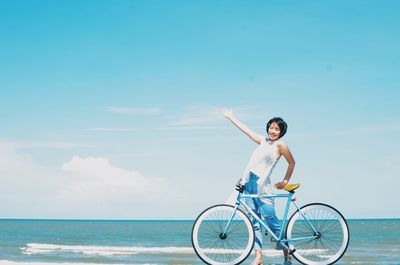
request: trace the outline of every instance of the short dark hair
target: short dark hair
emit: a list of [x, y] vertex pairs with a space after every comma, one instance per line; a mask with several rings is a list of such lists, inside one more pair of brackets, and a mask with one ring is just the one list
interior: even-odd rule
[[279, 138], [283, 137], [286, 133], [287, 131], [287, 127], [288, 127], [286, 122], [280, 117], [275, 117], [271, 119], [270, 119], [267, 124], [266, 126], [266, 130], [268, 133], [269, 128], [273, 122], [276, 122], [278, 126], [280, 129], [280, 133]]

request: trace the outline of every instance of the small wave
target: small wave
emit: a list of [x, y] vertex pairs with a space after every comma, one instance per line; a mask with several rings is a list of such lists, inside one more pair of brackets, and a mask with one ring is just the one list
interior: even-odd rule
[[60, 252], [79, 253], [89, 255], [99, 255], [103, 256], [120, 255], [134, 255], [143, 253], [178, 254], [190, 254], [195, 253], [191, 247], [122, 247], [100, 246], [82, 246], [46, 244], [36, 243], [29, 243], [26, 247], [22, 247], [23, 254], [31, 255], [36, 254], [44, 254], [52, 252]]
[[329, 257], [331, 256], [321, 254], [319, 253], [324, 253], [329, 252], [329, 249], [297, 249], [296, 251], [303, 254], [312, 255], [310, 254], [319, 255], [321, 257]]
[[[127, 255], [150, 254], [194, 254], [194, 251], [192, 247], [127, 247], [105, 246], [93, 246], [71, 245], [41, 244], [43, 243], [28, 243], [26, 247], [20, 248], [23, 254], [29, 255], [53, 253], [74, 253], [88, 255], [108, 256], [121, 255], [129, 256]], [[229, 250], [219, 249], [202, 249], [206, 253], [239, 253], [242, 251], [233, 249]], [[299, 252], [306, 253], [311, 253], [323, 256], [327, 249], [309, 249], [307, 250], [298, 250]], [[282, 255], [282, 251], [276, 250], [263, 250], [264, 256], [274, 257]]]
[[[109, 265], [111, 264], [89, 263], [68, 263], [62, 262], [58, 263], [42, 262], [24, 262], [20, 261], [16, 262], [17, 261], [4, 260], [0, 260], [0, 265]], [[156, 264], [145, 263], [143, 264], [130, 264], [133, 265], [158, 265]], [[115, 265], [127, 265], [125, 264], [112, 264]]]
[[183, 254], [190, 254], [195, 253], [191, 247], [121, 247], [99, 246], [80, 246], [58, 245], [50, 244], [30, 243], [25, 247], [20, 248], [24, 254], [30, 255], [35, 254], [43, 254], [51, 252], [68, 252], [85, 254], [90, 255], [99, 255], [103, 256], [118, 255], [134, 255], [144, 253]]
[[[243, 250], [235, 249], [203, 249], [203, 253], [204, 252], [208, 254], [241, 254]], [[264, 250], [266, 249], [262, 250], [264, 256], [270, 257], [274, 257], [283, 256], [283, 252], [280, 250]]]
[[[194, 254], [194, 251], [192, 247], [126, 247], [104, 246], [93, 246], [71, 245], [41, 244], [43, 243], [28, 243], [26, 247], [20, 248], [23, 254], [29, 255], [53, 253], [74, 253], [88, 255], [110, 256], [119, 255], [127, 255], [150, 254]], [[240, 250], [208, 249], [202, 249], [206, 253], [240, 253]], [[282, 251], [276, 250], [263, 250], [264, 256], [274, 257], [282, 255]]]

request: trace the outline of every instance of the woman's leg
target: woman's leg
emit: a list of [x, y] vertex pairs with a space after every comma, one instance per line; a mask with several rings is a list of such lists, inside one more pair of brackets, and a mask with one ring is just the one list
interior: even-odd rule
[[[256, 251], [256, 255], [258, 255], [258, 253], [257, 251], [261, 252], [262, 250], [263, 237], [262, 228], [260, 222], [250, 214], [249, 213], [249, 217], [252, 222], [254, 228], [255, 234], [255, 241], [254, 248]], [[256, 213], [259, 218], [261, 218], [261, 216], [258, 212], [259, 209], [258, 208], [257, 204], [255, 203], [253, 199], [246, 199], [246, 204], [252, 209], [254, 213]]]
[[262, 255], [262, 251], [260, 250], [255, 250], [255, 255], [256, 257], [255, 262], [257, 265], [261, 265], [263, 264]]
[[[258, 265], [262, 264], [262, 249], [263, 237], [262, 228], [260, 222], [249, 213], [248, 214], [254, 228], [255, 234], [255, 242], [254, 247], [256, 259], [256, 264]], [[251, 208], [253, 212], [257, 214], [258, 217], [261, 217], [259, 213], [258, 212], [259, 210], [257, 205], [254, 200], [254, 199], [249, 198], [245, 200], [246, 204]]]
[[[262, 227], [259, 221], [255, 218], [249, 213], [249, 217], [252, 222], [254, 228], [255, 234], [255, 242], [254, 247], [256, 259], [256, 264], [258, 265], [262, 265], [262, 248], [263, 238]], [[247, 194], [258, 194], [257, 181], [259, 177], [252, 173], [250, 173], [249, 181], [245, 184], [245, 188], [244, 193]], [[261, 213], [260, 215], [258, 204], [257, 204], [255, 199], [251, 198], [249, 198], [245, 200], [246, 204], [251, 208], [253, 212], [257, 214], [258, 217], [261, 218]]]
[[[276, 215], [274, 207], [271, 205], [269, 205], [264, 204], [260, 207], [260, 211], [262, 215], [266, 221], [269, 227], [278, 238], [281, 232], [281, 225]], [[278, 242], [277, 241], [276, 248], [278, 250], [282, 250], [285, 258], [285, 263], [283, 264], [287, 265], [292, 264], [290, 256], [287, 250]]]

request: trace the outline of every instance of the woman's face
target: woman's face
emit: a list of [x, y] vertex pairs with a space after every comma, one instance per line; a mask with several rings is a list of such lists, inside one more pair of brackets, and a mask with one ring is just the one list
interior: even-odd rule
[[276, 122], [272, 122], [269, 128], [268, 129], [268, 136], [269, 140], [275, 141], [279, 139], [280, 133], [281, 132], [279, 127], [277, 123]]

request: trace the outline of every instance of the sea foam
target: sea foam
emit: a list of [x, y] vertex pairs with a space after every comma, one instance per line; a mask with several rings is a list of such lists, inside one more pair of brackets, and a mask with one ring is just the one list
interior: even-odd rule
[[195, 253], [191, 247], [125, 247], [105, 246], [101, 246], [61, 245], [50, 244], [32, 243], [28, 243], [26, 247], [22, 247], [23, 254], [31, 255], [34, 254], [43, 254], [53, 252], [62, 252], [79, 253], [89, 255], [99, 255], [103, 256], [118, 255], [134, 255], [143, 253], [178, 254], [190, 254]]
[[[193, 255], [194, 251], [192, 247], [131, 247], [109, 246], [98, 246], [66, 245], [47, 244], [37, 243], [29, 243], [24, 247], [20, 248], [23, 254], [30, 255], [52, 253], [58, 252], [59, 253], [73, 253], [89, 255], [109, 256], [118, 255], [126, 255], [151, 254], [189, 254]], [[207, 249], [202, 250], [206, 253], [222, 253], [226, 252], [233, 253], [241, 253], [241, 251], [239, 250]], [[273, 257], [282, 255], [282, 251], [274, 250], [263, 250], [263, 255]]]
[[[92, 263], [70, 263], [62, 262], [58, 263], [44, 262], [25, 262], [27, 261], [18, 262], [7, 260], [0, 260], [0, 265], [109, 265], [111, 264]], [[157, 264], [144, 263], [142, 264], [129, 264], [132, 265], [159, 265]], [[115, 265], [127, 265], [125, 264], [112, 264]]]

